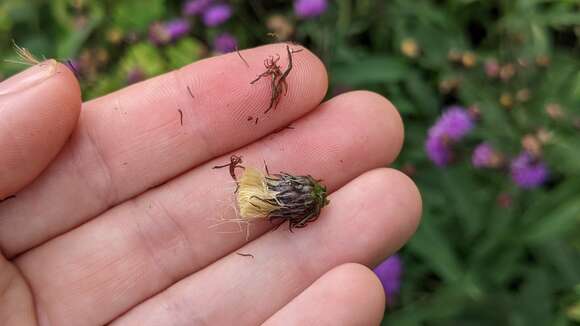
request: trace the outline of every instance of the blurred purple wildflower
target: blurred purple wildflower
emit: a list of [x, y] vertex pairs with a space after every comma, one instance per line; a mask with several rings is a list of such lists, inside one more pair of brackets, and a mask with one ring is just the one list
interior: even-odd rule
[[516, 184], [522, 188], [527, 189], [535, 188], [540, 186], [547, 181], [549, 174], [549, 170], [545, 163], [534, 157], [527, 152], [523, 152], [512, 161], [510, 166], [512, 179]]
[[190, 30], [190, 25], [188, 21], [184, 19], [177, 19], [162, 23], [156, 23], [151, 26], [149, 36], [151, 41], [156, 44], [165, 44], [178, 39], [188, 34]]
[[474, 167], [478, 168], [491, 167], [494, 163], [496, 157], [496, 153], [492, 147], [487, 143], [480, 143], [475, 149], [472, 156], [472, 163]]
[[219, 4], [210, 7], [204, 12], [203, 17], [203, 21], [206, 26], [211, 27], [217, 26], [225, 22], [230, 18], [232, 14], [232, 10], [230, 6], [226, 4]]
[[455, 141], [462, 139], [466, 134], [470, 132], [473, 127], [473, 122], [468, 112], [465, 108], [458, 106], [451, 106], [444, 112], [437, 122], [435, 126], [440, 129], [446, 136]]
[[467, 110], [459, 106], [453, 106], [448, 108], [430, 129], [428, 133], [428, 137], [425, 145], [425, 149], [429, 158], [438, 166], [444, 166], [451, 162], [453, 155], [450, 147], [452, 143], [460, 140], [473, 129], [473, 122]]
[[145, 75], [141, 69], [139, 68], [134, 68], [130, 70], [127, 75], [127, 83], [128, 85], [136, 83], [145, 79]]
[[81, 70], [81, 66], [79, 60], [77, 59], [67, 59], [65, 65], [74, 73], [78, 80], [79, 79], [80, 79]]
[[190, 0], [185, 3], [183, 7], [183, 13], [188, 16], [194, 16], [203, 13], [209, 6], [214, 1], [212, 0]]
[[220, 53], [227, 53], [235, 50], [237, 46], [237, 40], [231, 34], [227, 33], [222, 33], [215, 38], [213, 44], [214, 46], [214, 50]]
[[394, 302], [400, 291], [401, 281], [403, 270], [403, 265], [402, 261], [399, 256], [396, 254], [384, 261], [374, 269], [375, 274], [377, 275], [381, 282], [383, 286], [387, 300], [387, 305], [392, 306]]
[[310, 18], [319, 16], [325, 12], [327, 8], [328, 4], [327, 5], [327, 0], [296, 0], [294, 3], [294, 10], [297, 16], [303, 18]]
[[440, 136], [435, 133], [430, 131], [426, 143], [425, 148], [429, 159], [439, 166], [445, 166], [452, 160], [453, 154], [444, 138]]

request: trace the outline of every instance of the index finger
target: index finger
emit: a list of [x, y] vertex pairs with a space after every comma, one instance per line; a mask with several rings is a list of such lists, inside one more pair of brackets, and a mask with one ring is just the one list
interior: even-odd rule
[[320, 60], [308, 50], [293, 54], [293, 68], [287, 77], [288, 92], [283, 95], [277, 108], [265, 114], [272, 95], [271, 81], [266, 79], [250, 84], [264, 69], [263, 60], [271, 55], [281, 54], [279, 64], [283, 71], [288, 62], [285, 44], [274, 44], [240, 52], [250, 67], [245, 64], [236, 52], [205, 60], [135, 85], [84, 104], [78, 128], [70, 142], [54, 163], [38, 180], [15, 199], [0, 205], [0, 248], [10, 257], [22, 252], [87, 221], [108, 208], [164, 182], [208, 160], [252, 142], [271, 132], [284, 126], [316, 107], [325, 95], [327, 87], [326, 71]]

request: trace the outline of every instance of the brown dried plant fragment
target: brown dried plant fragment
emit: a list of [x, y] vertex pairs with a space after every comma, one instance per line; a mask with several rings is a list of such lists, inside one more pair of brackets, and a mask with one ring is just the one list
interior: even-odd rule
[[303, 50], [291, 50], [287, 44], [286, 48], [288, 57], [288, 66], [283, 72], [278, 62], [280, 58], [278, 54], [276, 58], [271, 56], [264, 61], [264, 64], [266, 71], [259, 75], [250, 84], [254, 84], [262, 78], [270, 77], [271, 93], [270, 103], [264, 114], [276, 108], [280, 101], [282, 95], [286, 96], [288, 89], [287, 78], [293, 67], [293, 59], [292, 54]]

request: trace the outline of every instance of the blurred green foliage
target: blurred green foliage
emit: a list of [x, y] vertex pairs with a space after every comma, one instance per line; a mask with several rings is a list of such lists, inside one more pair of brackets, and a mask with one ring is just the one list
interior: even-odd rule
[[[295, 17], [290, 1], [231, 1], [235, 16], [222, 26], [207, 28], [196, 18], [189, 18], [192, 25], [189, 35], [176, 42], [161, 46], [154, 45], [147, 39], [151, 23], [181, 17], [181, 1], [152, 0], [96, 1], [69, 0], [35, 1], [5, 0], [0, 4], [0, 56], [14, 59], [11, 40], [39, 55], [74, 60], [80, 73], [85, 98], [89, 99], [125, 86], [129, 75], [137, 69], [146, 78], [209, 56], [212, 40], [218, 33], [226, 31], [236, 36], [241, 49], [273, 41], [266, 26], [273, 15], [282, 15], [293, 30], [291, 38], [315, 51], [327, 65], [331, 79], [331, 94], [355, 88], [369, 89], [385, 95], [398, 107], [406, 123], [406, 146], [396, 165], [414, 178], [423, 194], [424, 212], [422, 225], [413, 239], [402, 251], [406, 267], [400, 300], [386, 315], [386, 325], [569, 325], [580, 321], [580, 117], [580, 0], [516, 0], [416, 0], [337, 0], [332, 2], [327, 12], [317, 19], [302, 20]], [[514, 185], [505, 170], [475, 170], [470, 163], [470, 154], [475, 144], [485, 140], [509, 157], [521, 151], [523, 137], [541, 133], [541, 156], [553, 172], [550, 183], [536, 190], [521, 190]], [[476, 108], [480, 117], [476, 129], [458, 149], [458, 159], [447, 168], [437, 168], [425, 156], [424, 145], [427, 131], [447, 104]], [[493, 77], [486, 73], [485, 61], [499, 63], [501, 77]], [[2, 61], [0, 71], [6, 77], [22, 68]]]

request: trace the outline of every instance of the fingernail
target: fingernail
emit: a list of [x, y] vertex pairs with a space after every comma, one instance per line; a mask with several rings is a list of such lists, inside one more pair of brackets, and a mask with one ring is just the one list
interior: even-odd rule
[[57, 62], [55, 60], [51, 59], [35, 65], [19, 73], [0, 83], [0, 96], [3, 95], [19, 92], [34, 86], [40, 83], [54, 75], [56, 71]]

